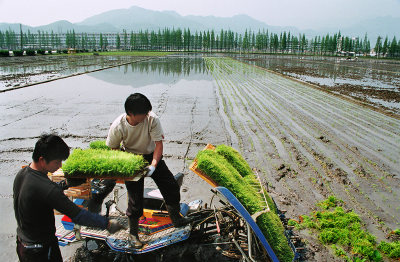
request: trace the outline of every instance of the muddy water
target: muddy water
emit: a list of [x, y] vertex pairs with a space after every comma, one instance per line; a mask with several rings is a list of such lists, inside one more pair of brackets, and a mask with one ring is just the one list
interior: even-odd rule
[[239, 55], [234, 57], [242, 61], [278, 72], [322, 87], [329, 91], [351, 97], [377, 107], [383, 108], [389, 111], [400, 115], [400, 61], [390, 60], [361, 59], [353, 60], [348, 60], [344, 58], [315, 57], [299, 56], [265, 55]]
[[[15, 175], [22, 165], [28, 164], [31, 160], [31, 154], [35, 141], [42, 132], [56, 132], [63, 137], [70, 147], [87, 147], [90, 141], [105, 138], [109, 127], [113, 120], [124, 111], [123, 104], [128, 95], [135, 92], [144, 93], [152, 102], [154, 111], [160, 116], [166, 138], [164, 149], [166, 163], [173, 173], [182, 172], [186, 173], [181, 195], [184, 202], [200, 198], [208, 200], [210, 186], [189, 171], [188, 166], [196, 153], [208, 143], [227, 143], [229, 139], [218, 113], [218, 105], [212, 78], [207, 72], [202, 58], [197, 56], [157, 58], [144, 62], [135, 63], [106, 70], [29, 87], [0, 94], [0, 151], [1, 155], [0, 164], [0, 221], [0, 253], [10, 261], [16, 261], [15, 244], [15, 236], [16, 224], [12, 204], [12, 185]], [[62, 248], [64, 258], [73, 254], [75, 247], [68, 249]], [[151, 179], [145, 183], [149, 186], [154, 186]], [[121, 192], [123, 201], [125, 192]]]

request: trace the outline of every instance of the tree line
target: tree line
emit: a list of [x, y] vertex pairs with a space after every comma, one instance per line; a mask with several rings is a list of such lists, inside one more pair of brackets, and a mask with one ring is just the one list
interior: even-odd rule
[[[63, 34], [41, 31], [36, 33], [26, 32], [15, 32], [11, 30], [0, 31], [0, 49], [15, 50], [40, 49], [46, 49], [58, 50], [70, 48], [82, 50], [107, 50], [111, 49], [124, 50], [182, 51], [223, 52], [251, 52], [301, 54], [328, 55], [348, 54], [369, 55], [372, 48], [367, 34], [362, 38], [345, 36], [340, 33], [330, 34], [308, 38], [303, 34], [295, 35], [290, 32], [274, 33], [266, 31], [256, 31], [246, 30], [244, 34], [222, 29], [218, 32], [211, 30], [193, 32], [189, 29], [176, 29], [166, 28], [155, 31], [143, 30], [136, 32], [127, 32], [107, 34], [103, 33], [96, 34], [92, 33], [77, 33], [73, 30]], [[400, 40], [384, 38], [379, 36], [374, 47], [377, 57], [400, 57]]]

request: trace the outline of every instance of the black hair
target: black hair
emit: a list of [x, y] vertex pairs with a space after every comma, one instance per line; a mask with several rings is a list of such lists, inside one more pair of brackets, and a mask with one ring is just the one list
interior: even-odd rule
[[70, 151], [68, 145], [64, 142], [62, 138], [57, 135], [53, 134], [42, 134], [38, 141], [36, 142], [34, 150], [32, 156], [33, 162], [38, 162], [40, 157], [43, 157], [47, 163], [53, 160], [64, 160], [68, 158]]
[[128, 115], [130, 113], [134, 115], [143, 114], [147, 114], [152, 110], [152, 106], [148, 98], [142, 94], [140, 93], [136, 93], [132, 94], [126, 99], [125, 104], [125, 110]]

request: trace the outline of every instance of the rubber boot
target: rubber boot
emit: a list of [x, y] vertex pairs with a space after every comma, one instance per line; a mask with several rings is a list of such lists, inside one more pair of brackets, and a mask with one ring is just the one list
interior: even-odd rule
[[88, 211], [99, 214], [101, 213], [102, 207], [104, 200], [113, 190], [116, 184], [116, 180], [109, 180], [107, 179], [103, 180], [97, 179], [93, 179], [91, 182], [91, 187], [97, 191], [97, 193], [92, 194], [92, 198], [88, 201]]
[[132, 247], [139, 249], [143, 246], [143, 244], [140, 240], [138, 235], [139, 223], [139, 219], [137, 218], [129, 217], [129, 223], [130, 229], [129, 240], [131, 243]]
[[174, 226], [176, 228], [184, 226], [194, 221], [192, 219], [184, 218], [180, 213], [180, 208], [179, 203], [177, 206], [167, 205], [166, 206], [167, 209], [170, 217]]

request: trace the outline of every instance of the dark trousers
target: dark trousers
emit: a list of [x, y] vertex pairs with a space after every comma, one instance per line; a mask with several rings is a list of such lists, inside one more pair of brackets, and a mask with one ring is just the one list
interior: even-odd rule
[[104, 199], [111, 193], [114, 188], [116, 184], [116, 180], [111, 180], [107, 179], [103, 180], [99, 179], [93, 179], [92, 182], [92, 187], [96, 189], [97, 189], [98, 192], [92, 195], [91, 199], [88, 201], [88, 205], [87, 206], [89, 211], [95, 213], [101, 213], [101, 210]]
[[42, 247], [35, 247], [29, 244], [24, 244], [17, 236], [17, 248], [16, 248], [19, 259], [22, 262], [45, 262], [49, 261], [54, 262], [61, 262], [63, 261], [59, 247], [57, 239], [55, 239], [48, 244], [43, 244]]
[[[151, 177], [155, 182], [163, 197], [166, 205], [179, 206], [180, 200], [180, 188], [178, 184], [173, 175], [163, 160], [161, 159], [158, 164], [154, 172]], [[128, 206], [126, 214], [130, 217], [135, 218], [140, 218], [143, 214], [143, 204], [144, 182], [144, 177], [138, 181], [126, 181], [125, 183], [128, 193]], [[153, 154], [143, 155], [146, 160], [147, 160], [150, 164], [153, 158]]]

